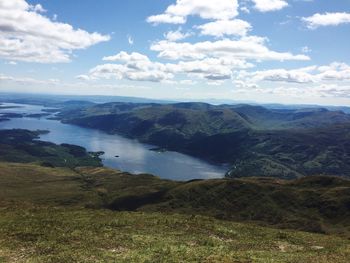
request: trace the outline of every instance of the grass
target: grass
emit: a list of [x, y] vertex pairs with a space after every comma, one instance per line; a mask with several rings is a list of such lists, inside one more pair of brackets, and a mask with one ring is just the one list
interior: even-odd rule
[[[347, 262], [350, 257], [350, 241], [347, 230], [349, 226], [348, 213], [340, 213], [330, 221], [326, 217], [319, 219], [329, 224], [334, 222], [334, 229], [344, 232], [330, 235], [303, 232], [262, 226], [261, 223], [274, 224], [268, 217], [252, 222], [246, 212], [274, 215], [268, 210], [271, 205], [286, 217], [293, 216], [300, 219], [307, 210], [312, 214], [313, 208], [302, 208], [298, 201], [292, 207], [290, 192], [303, 198], [302, 192], [315, 191], [316, 195], [309, 200], [309, 205], [317, 201], [317, 195], [324, 196], [341, 203], [331, 203], [331, 210], [341, 208], [342, 201], [347, 203], [348, 182], [341, 179], [317, 177], [288, 182], [282, 180], [251, 178], [235, 180], [217, 180], [182, 182], [176, 182], [165, 180], [146, 174], [134, 175], [102, 167], [60, 168], [43, 167], [36, 164], [0, 163], [0, 262], [143, 262], [307, 262]], [[281, 187], [280, 191], [285, 193], [276, 197], [288, 210], [283, 210], [266, 197], [266, 191], [277, 194], [271, 187]], [[122, 211], [110, 210], [122, 201], [125, 206]], [[222, 214], [231, 215], [230, 221], [216, 218]], [[232, 219], [242, 221], [235, 223]], [[330, 204], [324, 204], [324, 209]]]
[[338, 237], [292, 231], [280, 230], [256, 226], [252, 224], [244, 224], [218, 220], [208, 217], [158, 213], [122, 212], [116, 212], [101, 210], [30, 207], [23, 208], [14, 206], [10, 208], [1, 208], [0, 221], [0, 259], [4, 262], [175, 262], [324, 262], [348, 262], [350, 255], [350, 241]]
[[220, 219], [231, 220], [243, 222], [253, 222], [268, 226], [322, 233], [335, 234], [350, 237], [350, 213], [349, 209], [350, 197], [350, 181], [345, 179], [329, 177], [312, 177], [289, 181], [277, 179], [246, 178], [240, 179], [228, 179], [198, 180], [187, 182], [177, 182], [158, 178], [148, 174], [134, 175], [103, 167], [57, 168], [44, 167], [34, 164], [0, 163], [0, 200], [8, 202], [28, 202], [36, 205], [73, 207], [80, 208], [106, 208], [117, 211], [159, 212], [188, 214], [210, 216]]
[[45, 167], [35, 164], [8, 163], [0, 162], [0, 199], [4, 202], [29, 202], [37, 205], [54, 206], [60, 205], [75, 207], [91, 207], [100, 208], [117, 198], [128, 196], [136, 193], [142, 195], [172, 188], [180, 183], [162, 179], [149, 175], [134, 175], [114, 170], [101, 167], [93, 168], [89, 167], [72, 169], [65, 167], [57, 167], [55, 168]]
[[71, 205], [76, 204], [80, 204], [85, 200], [92, 198], [92, 196], [82, 190], [82, 183], [76, 173], [72, 170], [68, 168], [57, 168], [53, 169], [33, 164], [0, 163], [0, 178], [1, 184], [0, 189], [0, 200], [8, 202], [28, 202], [43, 205], [60, 205], [67, 204]]

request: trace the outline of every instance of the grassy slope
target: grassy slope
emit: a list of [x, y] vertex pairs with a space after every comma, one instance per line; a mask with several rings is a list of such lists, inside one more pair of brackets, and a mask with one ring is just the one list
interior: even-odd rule
[[163, 195], [153, 199], [149, 198], [148, 202], [137, 207], [131, 207], [141, 198], [135, 193], [127, 197], [115, 198], [108, 207], [118, 210], [157, 211], [172, 212], [188, 214], [198, 214], [239, 221], [246, 221], [257, 222], [264, 225], [271, 225], [279, 227], [326, 233], [340, 233], [350, 237], [350, 182], [331, 178], [315, 177], [308, 180], [301, 180], [289, 182], [285, 181], [277, 181], [273, 179], [261, 180], [257, 178], [251, 179], [227, 180], [216, 180], [198, 181], [182, 184], [168, 191]]
[[284, 231], [260, 227], [250, 224], [243, 224], [217, 220], [208, 217], [173, 214], [117, 212], [102, 210], [74, 209], [33, 207], [21, 208], [1, 208], [0, 221], [0, 261], [9, 262], [180, 262], [303, 262], [348, 262], [350, 255], [350, 241], [337, 237], [291, 231]]
[[97, 168], [88, 167], [71, 170], [67, 168], [47, 168], [30, 164], [0, 163], [0, 199], [4, 202], [23, 202], [27, 201], [39, 205], [61, 205], [78, 207], [105, 208], [122, 211], [142, 211], [193, 214], [199, 214], [224, 219], [240, 221], [250, 221], [265, 225], [325, 233], [340, 233], [346, 236], [350, 236], [350, 181], [331, 177], [313, 177], [291, 181], [253, 178], [241, 179], [230, 179], [178, 182], [163, 180], [150, 175], [134, 175], [101, 167]]
[[115, 170], [111, 170], [106, 168], [91, 168], [87, 167], [74, 170], [65, 167], [59, 168], [49, 168], [40, 166], [36, 164], [0, 163], [0, 200], [4, 203], [28, 202], [38, 205], [63, 205], [73, 207], [82, 208], [86, 206], [100, 208], [115, 198], [129, 196], [134, 193], [142, 194], [156, 192], [160, 190], [167, 190], [179, 184], [179, 183], [160, 179], [150, 175], [133, 175]]
[[[247, 222], [244, 215], [247, 211], [271, 214], [265, 204], [271, 202], [266, 195], [265, 190], [271, 190], [271, 186], [285, 185], [281, 190], [289, 189], [284, 195], [276, 196], [276, 200], [283, 203], [290, 201], [289, 191], [295, 195], [311, 191], [320, 192], [308, 203], [317, 202], [319, 196], [330, 196], [336, 202], [331, 205], [341, 208], [341, 202], [348, 203], [349, 189], [348, 182], [337, 178], [331, 183], [320, 179], [288, 182], [256, 179], [196, 181], [186, 183], [167, 181], [148, 175], [133, 175], [105, 168], [78, 168], [74, 170], [66, 168], [48, 168], [32, 164], [0, 163], [0, 262], [92, 262], [96, 261], [141, 262], [177, 262], [181, 261], [228, 262], [346, 262], [350, 255], [350, 244], [347, 231], [349, 215], [340, 211], [334, 229], [327, 229], [332, 232], [342, 231], [341, 236], [314, 234], [288, 230], [279, 230], [258, 226], [253, 222]], [[114, 205], [121, 200], [131, 200], [139, 205], [136, 212], [115, 211], [100, 209], [106, 206]], [[245, 223], [235, 223], [205, 216], [220, 216], [218, 212], [224, 213], [229, 212], [240, 214], [232, 208], [236, 205], [240, 206], [243, 214], [236, 218]], [[280, 213], [296, 217], [312, 207], [301, 211], [300, 203], [296, 199], [295, 206]], [[155, 201], [152, 197], [161, 191], [160, 201]]]
[[104, 207], [114, 210], [178, 212], [188, 214], [195, 213], [223, 219], [242, 221], [253, 221], [268, 225], [318, 232], [350, 234], [350, 181], [334, 177], [313, 177], [291, 181], [258, 178], [209, 180], [201, 181], [177, 182], [160, 179], [151, 175], [134, 175], [113, 170], [102, 167], [89, 167], [72, 169], [63, 167], [54, 169], [31, 164], [13, 164], [5, 163], [0, 165], [0, 200], [7, 201], [29, 201], [39, 205], [65, 205], [96, 208]]
[[258, 178], [209, 180], [185, 182], [166, 181], [150, 175], [134, 175], [110, 169], [88, 167], [72, 170], [65, 168], [52, 169], [30, 164], [0, 164], [0, 179], [2, 183], [0, 187], [0, 199], [7, 202], [27, 199], [39, 205], [64, 205], [97, 208], [105, 207], [114, 210], [180, 212], [186, 214], [200, 214], [225, 219], [241, 221], [253, 221], [268, 225], [318, 232], [350, 234], [350, 181], [331, 177], [313, 177], [291, 181]]

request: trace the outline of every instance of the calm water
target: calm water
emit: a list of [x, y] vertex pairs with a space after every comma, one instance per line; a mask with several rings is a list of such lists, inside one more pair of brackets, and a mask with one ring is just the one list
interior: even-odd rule
[[[18, 128], [32, 130], [49, 130], [51, 133], [40, 136], [41, 140], [53, 142], [58, 144], [65, 143], [79, 145], [86, 148], [89, 151], [102, 151], [106, 153], [101, 157], [105, 166], [114, 168], [132, 173], [148, 173], [156, 175], [166, 179], [181, 180], [219, 178], [223, 177], [226, 171], [226, 167], [213, 165], [206, 162], [190, 156], [175, 152], [167, 152], [159, 153], [148, 150], [155, 147], [150, 145], [140, 143], [135, 140], [128, 139], [118, 135], [110, 135], [100, 131], [62, 123], [54, 120], [26, 118], [12, 119], [10, 121], [0, 122], [0, 129], [9, 129]], [[21, 108], [9, 109], [0, 109], [0, 113], [10, 112], [15, 113], [25, 113], [29, 114], [36, 113], [42, 113], [43, 107], [39, 106], [3, 103], [2, 106], [14, 105], [21, 106]], [[117, 155], [121, 157], [116, 158]]]

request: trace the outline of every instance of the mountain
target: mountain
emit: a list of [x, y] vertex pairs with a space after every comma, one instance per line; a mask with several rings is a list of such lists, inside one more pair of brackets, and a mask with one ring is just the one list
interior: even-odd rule
[[273, 225], [278, 227], [328, 233], [340, 231], [346, 233], [346, 227], [350, 221], [350, 180], [335, 177], [313, 176], [290, 181], [278, 179], [253, 177], [237, 179], [194, 180], [186, 182], [166, 181], [148, 174], [134, 175], [102, 167], [98, 153], [87, 153], [85, 149], [78, 146], [64, 144], [60, 145], [36, 140], [40, 131], [33, 132], [24, 130], [0, 130], [0, 198], [3, 202], [24, 201], [39, 205], [66, 205], [77, 207], [103, 208], [118, 211], [141, 211], [175, 213], [196, 214], [237, 221], [252, 221], [265, 225]]
[[223, 179], [207, 180], [195, 180], [187, 182], [180, 182], [165, 180], [146, 174], [134, 175], [102, 167], [78, 167], [74, 168], [62, 167], [53, 168], [31, 163], [14, 163], [0, 162], [0, 204], [20, 204], [24, 202], [33, 206], [99, 209], [107, 209], [111, 211], [132, 211], [137, 212], [194, 215], [206, 216], [224, 220], [256, 224], [284, 229], [290, 229], [321, 233], [336, 234], [349, 237], [350, 206], [350, 181], [342, 178], [332, 177], [315, 176], [294, 180], [285, 180], [268, 178]]
[[329, 175], [350, 176], [350, 146], [349, 142], [350, 130], [350, 116], [341, 111], [330, 111], [323, 108], [292, 109], [268, 109], [260, 106], [242, 105], [224, 105], [216, 106], [203, 103], [153, 104], [111, 103], [76, 109], [62, 109], [57, 118], [64, 122], [101, 130], [111, 133], [116, 133], [164, 148], [185, 153], [218, 163], [229, 163], [233, 167], [227, 172], [228, 177], [269, 176], [290, 179], [310, 175]]
[[[65, 119], [69, 120], [74, 118], [103, 117], [125, 113], [129, 117], [137, 118], [140, 122], [145, 120], [154, 122], [154, 124], [158, 124], [163, 127], [162, 123], [156, 123], [167, 114], [175, 112], [178, 115], [182, 115], [188, 124], [191, 125], [193, 121], [192, 116], [196, 118], [204, 115], [214, 121], [223, 121], [225, 125], [230, 125], [232, 121], [239, 121], [244, 126], [258, 130], [270, 130], [297, 129], [319, 127], [335, 124], [350, 123], [350, 116], [341, 111], [330, 111], [324, 108], [311, 108], [290, 110], [268, 109], [261, 106], [241, 105], [222, 105], [216, 106], [204, 103], [190, 103], [165, 104], [116, 103], [108, 103], [106, 104], [100, 104], [84, 109], [74, 111], [76, 112], [63, 111], [61, 115], [65, 121]], [[109, 129], [102, 125], [101, 129]], [[220, 130], [221, 134], [226, 130]], [[232, 118], [227, 118], [229, 114]], [[199, 121], [203, 121], [202, 117]]]
[[350, 121], [350, 116], [341, 111], [330, 111], [324, 108], [301, 108], [293, 110], [268, 109], [260, 106], [241, 105], [232, 107], [232, 110], [241, 114], [247, 118], [251, 122], [255, 129], [266, 130], [298, 129], [315, 128], [334, 124], [349, 123]]
[[115, 102], [132, 103], [174, 103], [174, 101], [158, 99], [154, 99], [138, 97], [116, 96], [90, 95], [70, 95], [48, 94], [42, 94], [20, 93], [16, 93], [0, 92], [0, 101], [10, 103], [17, 103], [37, 105], [46, 105], [48, 106], [52, 104], [65, 102], [68, 101], [87, 101], [95, 103], [104, 103]]
[[90, 261], [123, 262], [167, 261], [171, 258], [175, 262], [217, 261], [240, 262], [259, 260], [263, 262], [347, 262], [349, 257], [350, 181], [339, 177], [314, 176], [291, 180], [271, 178], [255, 178], [200, 180], [181, 182], [166, 180], [147, 174], [135, 175], [99, 166], [98, 155], [88, 153], [82, 147], [71, 145], [58, 145], [37, 140], [37, 135], [44, 131], [4, 130], [0, 135], [0, 262], [86, 262]]
[[0, 224], [1, 247], [0, 258], [2, 262], [159, 262], [264, 262], [347, 263], [349, 256], [349, 241], [345, 238], [333, 235], [325, 235], [257, 226], [251, 223], [240, 223], [225, 221], [203, 216], [193, 215], [140, 212], [115, 212], [104, 210], [62, 207], [49, 207], [33, 205], [23, 203], [10, 206], [1, 205]]

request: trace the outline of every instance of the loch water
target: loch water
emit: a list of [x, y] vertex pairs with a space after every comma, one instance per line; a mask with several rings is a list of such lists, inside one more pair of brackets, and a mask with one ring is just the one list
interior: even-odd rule
[[[104, 165], [113, 168], [127, 172], [138, 174], [143, 173], [147, 173], [155, 175], [165, 179], [178, 180], [183, 181], [197, 179], [201, 179], [222, 178], [227, 170], [226, 166], [215, 165], [191, 156], [173, 151], [158, 152], [150, 150], [156, 146], [146, 144], [118, 135], [113, 135], [94, 129], [85, 128], [74, 125], [61, 123], [60, 121], [46, 119], [49, 117], [33, 118], [23, 117], [25, 118], [13, 118], [8, 121], [0, 122], [0, 129], [13, 129], [15, 128], [33, 130], [49, 130], [48, 134], [41, 135], [40, 139], [44, 141], [49, 141], [58, 144], [65, 143], [79, 145], [92, 152], [102, 151], [106, 153], [101, 156]], [[4, 103], [0, 106], [17, 106], [16, 108], [0, 109], [0, 113], [15, 113], [34, 114], [43, 113], [44, 106]]]

